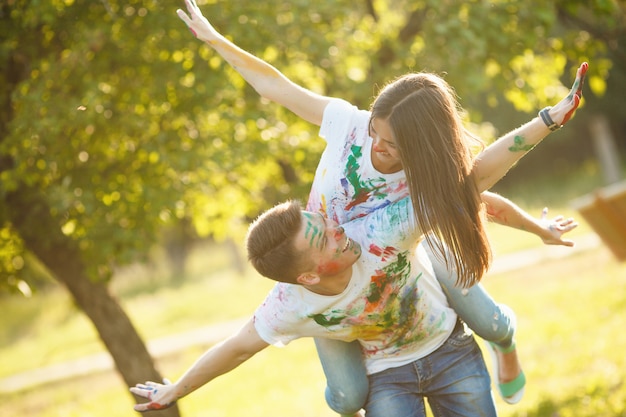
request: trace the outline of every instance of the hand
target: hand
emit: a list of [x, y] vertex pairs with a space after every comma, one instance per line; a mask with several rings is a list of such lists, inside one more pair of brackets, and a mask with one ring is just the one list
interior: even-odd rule
[[138, 384], [134, 387], [130, 387], [130, 391], [134, 394], [146, 398], [151, 401], [145, 403], [134, 405], [134, 410], [141, 412], [165, 409], [173, 405], [178, 398], [176, 395], [176, 385], [172, 385], [167, 379], [164, 379], [164, 384], [161, 384], [149, 381], [144, 384]]
[[578, 69], [577, 72], [576, 78], [568, 96], [563, 99], [556, 105], [549, 110], [549, 114], [554, 122], [562, 126], [570, 119], [575, 111], [578, 107], [582, 96], [582, 90], [585, 76], [588, 69], [588, 62], [583, 62]]
[[561, 245], [570, 247], [574, 246], [574, 242], [570, 240], [566, 240], [562, 239], [562, 235], [572, 230], [578, 226], [578, 223], [572, 218], [565, 219], [563, 216], [558, 216], [551, 220], [547, 219], [548, 208], [544, 208], [542, 214], [540, 222], [542, 229], [541, 237], [545, 245]]
[[219, 34], [204, 16], [196, 4], [195, 0], [185, 0], [186, 5], [189, 15], [186, 14], [183, 10], [179, 9], [177, 10], [177, 14], [181, 20], [185, 23], [194, 35], [199, 39], [209, 43], [219, 37]]

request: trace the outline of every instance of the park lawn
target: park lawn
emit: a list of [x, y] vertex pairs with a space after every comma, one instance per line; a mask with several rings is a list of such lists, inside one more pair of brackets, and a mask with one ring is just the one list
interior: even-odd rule
[[519, 416], [626, 416], [626, 355], [626, 333], [620, 331], [626, 324], [626, 262], [618, 263], [607, 248], [602, 247], [563, 259], [487, 278], [484, 284], [497, 300], [508, 304], [516, 311], [518, 318], [518, 346], [528, 380], [525, 399], [518, 407], [501, 406], [502, 415]]
[[[224, 246], [211, 243], [205, 243], [197, 246], [191, 255], [185, 285], [179, 288], [167, 285], [167, 265], [159, 263], [164, 257], [159, 252], [153, 256], [155, 262], [148, 266], [132, 266], [119, 271], [111, 287], [139, 329], [143, 337], [147, 340], [205, 326], [209, 323], [237, 318], [251, 313], [272, 285], [271, 281], [259, 279], [248, 271], [247, 277], [236, 274], [229, 263], [231, 256]], [[0, 317], [0, 325], [4, 331], [0, 335], [0, 379], [13, 374], [54, 364], [103, 351], [103, 347], [88, 319], [76, 309], [66, 290], [58, 284], [52, 284], [52, 288], [28, 298], [6, 297], [0, 300], [6, 313]], [[496, 258], [501, 255], [542, 246], [540, 239], [534, 235], [495, 224], [488, 223], [489, 236], [494, 243], [494, 254]], [[570, 233], [568, 237], [574, 240], [589, 233], [592, 229], [582, 220], [579, 227]], [[554, 210], [550, 215], [562, 214], [568, 217], [577, 217], [576, 213], [567, 207]], [[215, 299], [228, 300], [228, 303], [206, 303], [206, 294], [211, 294]], [[541, 212], [541, 206], [526, 207], [532, 214]], [[155, 325], [141, 325], [147, 321]]]
[[[626, 390], [622, 381], [626, 380], [626, 335], [618, 330], [626, 327], [626, 265], [615, 260], [603, 246], [559, 260], [552, 260], [505, 274], [487, 276], [484, 282], [494, 298], [511, 306], [518, 314], [519, 328], [518, 345], [529, 383], [525, 399], [515, 407], [496, 399], [501, 416], [625, 416]], [[111, 287], [146, 340], [194, 329], [213, 323], [249, 315], [263, 298], [272, 284], [247, 270], [244, 276], [238, 275], [231, 266], [231, 254], [222, 246], [208, 244], [197, 248], [191, 259], [184, 286], [168, 286], [167, 266], [159, 263], [164, 257], [157, 253], [153, 265], [132, 267], [119, 271]], [[230, 416], [267, 415], [336, 416], [326, 407], [323, 397], [324, 378], [311, 340], [298, 340], [285, 349], [269, 348], [230, 374], [220, 378], [179, 403], [183, 416]], [[65, 291], [58, 285], [29, 299], [5, 298], [1, 300], [4, 313], [0, 318], [0, 377], [101, 352], [103, 348], [89, 322], [74, 306]], [[105, 372], [0, 396], [2, 415], [26, 417], [133, 415], [131, 399], [121, 379], [113, 372]], [[577, 217], [581, 224], [570, 236], [574, 241], [592, 230], [566, 203], [580, 194], [580, 177], [573, 181], [561, 181], [556, 189], [553, 184], [535, 183], [526, 191], [515, 189], [515, 202], [533, 215], [538, 215], [545, 203], [550, 209], [550, 217], [558, 214]], [[491, 224], [489, 230], [496, 256], [543, 245], [536, 236]], [[159, 367], [164, 375], [176, 380], [206, 347], [192, 347], [177, 355], [159, 360]]]
[[[233, 257], [227, 246], [208, 243], [197, 246], [190, 255], [184, 285], [178, 288], [168, 285], [168, 266], [162, 261], [166, 257], [157, 250], [150, 265], [136, 265], [119, 270], [111, 285], [112, 292], [117, 296], [144, 338], [148, 340], [206, 326], [208, 324], [251, 314], [272, 284], [267, 280], [260, 280], [255, 277], [238, 275], [232, 268]], [[14, 297], [3, 297], [0, 301], [5, 312], [0, 319], [0, 378], [33, 369], [39, 368], [103, 351], [103, 347], [88, 319], [76, 309], [68, 294], [60, 285], [53, 283], [53, 287], [29, 299]], [[569, 204], [571, 200], [596, 188], [601, 184], [598, 166], [589, 164], [577, 171], [569, 173], [563, 177], [528, 181], [502, 192], [503, 196], [510, 198], [531, 215], [539, 216], [544, 205], [549, 206], [549, 218], [559, 214], [579, 220], [580, 226], [568, 235], [574, 240], [591, 232], [590, 227]], [[488, 228], [496, 257], [521, 250], [542, 246], [540, 239], [528, 233], [489, 223]], [[206, 303], [206, 294], [211, 294], [213, 299], [228, 300], [224, 303]]]
[[[617, 262], [605, 247], [601, 247], [558, 260], [553, 260], [504, 274], [487, 276], [484, 282], [490, 292], [497, 300], [508, 304], [517, 312], [519, 325], [518, 346], [528, 380], [525, 399], [516, 406], [505, 405], [498, 397], [497, 404], [501, 416], [570, 416], [626, 416], [626, 356], [626, 334], [620, 331], [626, 324], [626, 264]], [[324, 380], [311, 340], [300, 340], [285, 348], [270, 348], [229, 374], [204, 387], [180, 402], [181, 415], [200, 417], [266, 415], [335, 416], [324, 404], [323, 394]], [[3, 415], [27, 417], [132, 415], [132, 404], [120, 378], [111, 372], [54, 384], [1, 397]], [[159, 361], [163, 374], [175, 379], [201, 354], [203, 347], [192, 347], [178, 355]], [[236, 282], [232, 285], [256, 292], [253, 279], [244, 279], [245, 286]], [[149, 327], [150, 323], [142, 323], [142, 328]]]

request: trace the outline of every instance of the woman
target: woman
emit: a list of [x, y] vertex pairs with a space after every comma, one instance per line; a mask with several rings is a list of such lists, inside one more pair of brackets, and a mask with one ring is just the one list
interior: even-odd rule
[[[511, 314], [492, 300], [477, 283], [490, 263], [490, 252], [483, 226], [480, 194], [504, 175], [509, 167], [551, 131], [539, 117], [506, 135], [480, 155], [482, 170], [470, 175], [474, 160], [470, 152], [454, 96], [444, 80], [431, 74], [418, 74], [400, 78], [382, 91], [369, 112], [359, 110], [344, 101], [316, 94], [293, 83], [272, 66], [241, 49], [217, 32], [204, 17], [193, 0], [186, 0], [189, 16], [180, 9], [177, 13], [197, 37], [211, 46], [262, 96], [283, 105], [305, 120], [321, 127], [319, 134], [327, 140], [327, 147], [317, 170], [307, 209], [322, 211], [340, 224], [389, 202], [411, 194], [417, 216], [428, 224], [440, 239], [426, 238], [437, 277], [448, 294], [450, 304], [477, 334], [497, 345], [501, 393], [510, 402], [519, 401], [525, 381], [519, 365], [513, 341], [514, 321]], [[361, 363], [359, 344], [315, 339], [328, 381], [327, 400], [333, 410], [345, 415], [357, 413], [367, 397], [367, 376]], [[537, 231], [544, 240], [560, 244], [571, 244], [561, 239], [561, 235], [576, 226], [571, 219], [556, 218], [549, 226], [520, 213], [518, 208], [490, 193], [485, 198], [495, 205], [490, 211], [494, 213], [504, 210], [524, 221], [515, 225]], [[585, 67], [581, 68], [573, 92], [553, 108], [542, 111], [544, 116], [563, 125], [578, 106]], [[418, 108], [409, 103], [412, 89], [429, 83], [433, 86], [426, 91], [438, 93], [440, 101], [425, 102]], [[394, 96], [409, 91], [404, 106], [387, 106], [399, 102]], [[455, 285], [456, 281], [469, 288], [466, 293]], [[431, 115], [433, 109], [441, 110], [441, 114]], [[426, 94], [424, 99], [438, 95]]]

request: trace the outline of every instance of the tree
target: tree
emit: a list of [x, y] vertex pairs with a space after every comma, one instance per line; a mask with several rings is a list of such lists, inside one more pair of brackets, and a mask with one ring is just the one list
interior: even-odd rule
[[[89, 316], [127, 384], [160, 378], [144, 345], [128, 317], [107, 290], [113, 267], [142, 259], [164, 225], [182, 219], [191, 219], [198, 234], [221, 238], [239, 236], [250, 219], [279, 200], [305, 197], [322, 147], [315, 128], [263, 100], [207, 46], [195, 40], [173, 13], [181, 4], [139, 1], [6, 0], [0, 7], [2, 38], [0, 57], [0, 266], [3, 288], [19, 288], [33, 283], [28, 261], [35, 258], [70, 291], [77, 304]], [[411, 69], [445, 72], [474, 118], [507, 99], [521, 110], [535, 109], [561, 98], [560, 76], [568, 83], [581, 57], [593, 61], [589, 84], [600, 95], [612, 68], [624, 66], [613, 61], [622, 57], [624, 29], [624, 6], [614, 1], [586, 2], [419, 0], [349, 2], [345, 0], [256, 2], [212, 0], [200, 5], [216, 27], [243, 47], [274, 64], [295, 81], [319, 92], [341, 96], [366, 108], [378, 85]], [[599, 24], [610, 16], [610, 25]]]

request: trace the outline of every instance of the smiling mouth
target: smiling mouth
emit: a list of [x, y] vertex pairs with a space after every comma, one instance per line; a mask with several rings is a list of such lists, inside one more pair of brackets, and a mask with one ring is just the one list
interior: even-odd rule
[[346, 242], [342, 250], [342, 252], [344, 252], [348, 250], [352, 245], [352, 240], [349, 238], [347, 238]]

